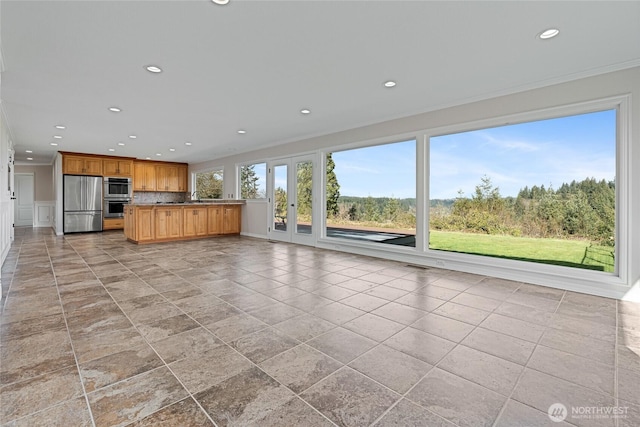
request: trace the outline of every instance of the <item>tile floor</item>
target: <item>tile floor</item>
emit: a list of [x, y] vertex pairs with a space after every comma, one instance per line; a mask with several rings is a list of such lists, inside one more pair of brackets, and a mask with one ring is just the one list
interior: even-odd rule
[[[236, 237], [142, 246], [127, 243], [120, 232], [55, 237], [50, 230], [17, 229], [15, 242], [2, 270], [3, 296], [0, 350], [0, 425], [5, 426], [345, 426], [595, 426], [640, 426], [640, 305], [481, 276], [436, 269], [421, 269], [394, 262], [286, 244]], [[564, 423], [552, 423], [546, 412], [552, 403], [563, 403], [570, 411]], [[624, 412], [617, 419], [606, 414], [614, 407]]]

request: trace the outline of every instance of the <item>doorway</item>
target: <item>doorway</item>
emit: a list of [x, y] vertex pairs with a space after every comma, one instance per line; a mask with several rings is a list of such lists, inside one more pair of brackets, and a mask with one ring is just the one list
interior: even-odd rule
[[269, 205], [269, 227], [268, 231], [269, 239], [315, 246], [317, 226], [313, 223], [317, 204], [314, 186], [315, 161], [313, 156], [309, 155], [271, 161], [268, 165], [269, 193], [268, 199]]
[[15, 191], [14, 218], [14, 226], [33, 226], [34, 193], [34, 175], [30, 173], [16, 173], [14, 176]]

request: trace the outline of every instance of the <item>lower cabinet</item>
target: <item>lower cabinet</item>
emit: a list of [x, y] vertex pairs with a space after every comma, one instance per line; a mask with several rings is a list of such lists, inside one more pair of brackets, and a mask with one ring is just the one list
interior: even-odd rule
[[106, 218], [104, 219], [103, 220], [103, 230], [112, 230], [123, 229], [124, 227], [124, 218]]
[[191, 237], [204, 236], [208, 234], [207, 208], [203, 207], [199, 208], [184, 207], [183, 212], [183, 222], [184, 226], [183, 237]]
[[149, 243], [157, 241], [178, 240], [225, 234], [239, 234], [241, 230], [241, 205], [203, 205], [195, 206], [191, 205], [183, 206], [163, 206], [145, 205], [139, 206], [131, 205], [125, 206], [124, 229], [125, 236], [128, 240], [138, 243]]
[[236, 234], [240, 233], [241, 223], [241, 211], [240, 206], [236, 205], [231, 206], [224, 206], [223, 223], [223, 234]]
[[152, 207], [137, 207], [127, 206], [124, 210], [124, 229], [125, 237], [129, 240], [137, 242], [149, 242], [155, 239], [153, 215], [154, 211]]
[[223, 206], [209, 206], [207, 209], [207, 214], [208, 222], [207, 231], [209, 235], [216, 235], [223, 234]]
[[183, 225], [182, 208], [169, 208], [164, 207], [155, 209], [155, 239], [158, 240], [179, 238], [183, 236]]

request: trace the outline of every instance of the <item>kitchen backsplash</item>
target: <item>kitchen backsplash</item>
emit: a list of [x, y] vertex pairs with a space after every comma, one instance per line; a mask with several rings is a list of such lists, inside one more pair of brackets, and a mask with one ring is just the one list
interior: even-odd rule
[[189, 199], [189, 193], [185, 192], [184, 193], [176, 192], [139, 192], [137, 191], [133, 193], [133, 203], [137, 203], [174, 202], [183, 202]]

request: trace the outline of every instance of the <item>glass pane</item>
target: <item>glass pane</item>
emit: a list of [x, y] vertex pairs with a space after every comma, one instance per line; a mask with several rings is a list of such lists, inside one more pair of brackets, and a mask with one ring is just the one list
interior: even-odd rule
[[218, 199], [223, 197], [223, 169], [215, 170], [204, 172], [200, 172], [196, 173], [196, 181], [195, 186], [196, 186], [194, 198], [203, 199]]
[[274, 213], [273, 226], [274, 230], [285, 231], [287, 230], [287, 214], [288, 208], [287, 185], [287, 165], [274, 166], [274, 204], [273, 202]]
[[296, 220], [296, 232], [302, 234], [312, 234], [312, 188], [312, 161], [304, 161], [296, 164], [297, 193]]
[[429, 249], [480, 255], [608, 272], [615, 272], [616, 182], [616, 110], [604, 111], [503, 126], [430, 138], [430, 184]]
[[240, 167], [240, 197], [243, 199], [262, 199], [266, 198], [266, 163], [257, 163], [259, 164], [244, 165]]
[[329, 153], [326, 158], [326, 236], [330, 237], [412, 247], [416, 247], [416, 140], [407, 141]]

